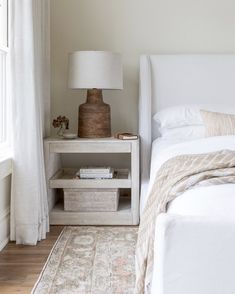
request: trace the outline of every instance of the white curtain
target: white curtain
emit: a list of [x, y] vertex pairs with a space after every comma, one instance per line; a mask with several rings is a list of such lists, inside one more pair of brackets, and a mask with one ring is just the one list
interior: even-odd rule
[[10, 7], [11, 20], [10, 31], [10, 71], [12, 96], [13, 120], [12, 126], [13, 156], [12, 190], [11, 203], [11, 240], [16, 240], [16, 244], [25, 244], [34, 245], [40, 240], [46, 238], [46, 233], [49, 229], [48, 216], [48, 208], [44, 165], [43, 144], [43, 137], [48, 129], [49, 101], [49, 33], [49, 0], [10, 0]]

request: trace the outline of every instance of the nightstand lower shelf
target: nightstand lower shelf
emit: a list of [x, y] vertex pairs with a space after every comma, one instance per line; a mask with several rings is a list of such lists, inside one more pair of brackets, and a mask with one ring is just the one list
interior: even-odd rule
[[63, 168], [56, 172], [56, 173], [50, 180], [49, 182], [50, 188], [98, 188], [96, 189], [103, 188], [131, 188], [131, 175], [129, 170], [127, 169], [116, 169], [115, 171], [115, 175], [113, 179], [80, 179], [76, 178], [76, 173], [79, 169], [69, 168]]
[[133, 225], [133, 216], [131, 210], [131, 203], [129, 198], [125, 199], [126, 198], [120, 198], [119, 204], [118, 211], [114, 212], [74, 212], [64, 211], [63, 207], [63, 203], [59, 203], [54, 207], [50, 213], [50, 225], [57, 225], [61, 224], [66, 225]]

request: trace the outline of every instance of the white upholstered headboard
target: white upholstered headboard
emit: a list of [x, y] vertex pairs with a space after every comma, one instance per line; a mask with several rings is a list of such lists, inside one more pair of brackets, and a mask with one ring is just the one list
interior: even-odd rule
[[171, 106], [183, 104], [222, 104], [235, 105], [235, 55], [142, 55], [140, 61], [140, 86], [139, 109], [139, 132], [141, 139], [141, 172], [142, 182], [149, 178], [151, 147], [152, 140], [156, 138], [156, 132], [154, 123], [152, 121], [152, 115], [162, 109]]

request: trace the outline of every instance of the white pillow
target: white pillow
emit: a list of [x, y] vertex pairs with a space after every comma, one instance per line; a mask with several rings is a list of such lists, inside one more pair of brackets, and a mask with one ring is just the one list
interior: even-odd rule
[[157, 125], [161, 133], [161, 129], [168, 128], [174, 128], [193, 125], [202, 125], [203, 123], [200, 113], [200, 108], [196, 105], [183, 105], [181, 106], [177, 106], [164, 109], [158, 112], [153, 116], [153, 120], [156, 121]]
[[176, 128], [162, 128], [161, 131], [161, 137], [165, 139], [179, 139], [183, 141], [193, 140], [200, 139], [205, 137], [205, 128], [202, 124], [201, 126], [197, 125], [198, 126], [187, 126]]
[[162, 110], [158, 112], [153, 116], [153, 120], [156, 122], [160, 133], [162, 133], [162, 130], [168, 128], [176, 128], [186, 126], [190, 126], [203, 125], [203, 121], [200, 113], [200, 109], [225, 113], [231, 114], [235, 114], [235, 105], [231, 106], [223, 105], [210, 105], [207, 104], [203, 105], [183, 105], [167, 108]]

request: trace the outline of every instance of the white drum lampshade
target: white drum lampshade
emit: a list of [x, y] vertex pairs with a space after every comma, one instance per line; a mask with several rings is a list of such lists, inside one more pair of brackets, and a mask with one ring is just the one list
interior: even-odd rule
[[123, 89], [123, 78], [122, 59], [120, 54], [106, 51], [76, 51], [69, 55], [68, 87], [74, 89], [88, 89], [87, 94], [87, 102], [79, 106], [79, 116], [78, 137], [88, 138], [111, 137], [111, 125], [110, 106], [104, 103], [102, 97], [102, 89]]

